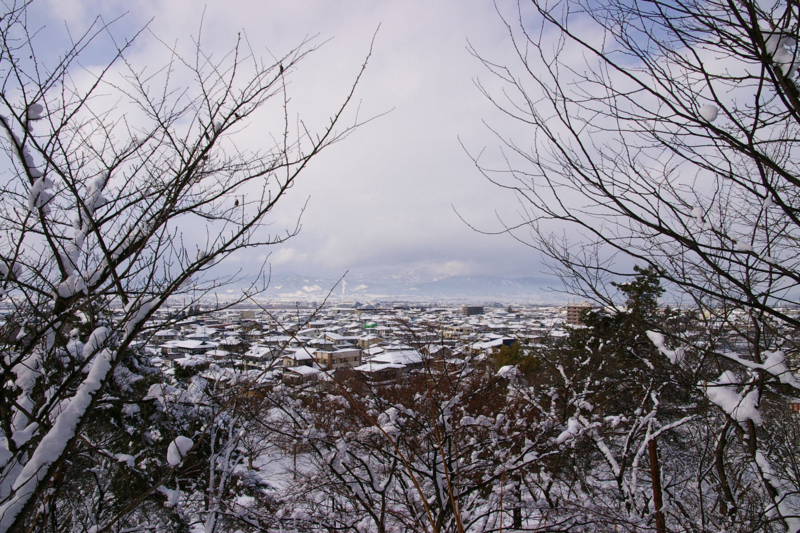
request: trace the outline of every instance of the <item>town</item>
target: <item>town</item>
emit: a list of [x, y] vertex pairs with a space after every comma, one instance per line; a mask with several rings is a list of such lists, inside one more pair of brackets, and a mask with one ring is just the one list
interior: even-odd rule
[[[427, 361], [455, 369], [467, 359], [490, 360], [504, 346], [510, 347], [518, 343], [528, 347], [545, 345], [556, 339], [568, 336], [571, 328], [582, 327], [582, 313], [594, 308], [590, 303], [583, 302], [563, 305], [533, 306], [423, 306], [412, 304], [310, 306], [290, 308], [279, 304], [272, 308], [248, 308], [213, 311], [195, 308], [186, 316], [175, 317], [168, 309], [156, 313], [141, 339], [154, 361], [171, 377], [193, 368], [192, 374], [212, 368], [211, 377], [215, 371], [253, 371], [257, 379], [295, 384], [331, 380], [334, 373], [343, 369], [355, 371], [369, 382], [395, 381], [407, 372], [422, 368]], [[743, 348], [747, 339], [732, 329], [719, 335], [717, 339], [731, 349]], [[787, 310], [786, 314], [797, 315], [797, 309]], [[792, 364], [797, 365], [792, 351], [789, 355]]]
[[[337, 306], [318, 309], [265, 308], [233, 309], [217, 312], [201, 312], [172, 321], [168, 310], [157, 313], [154, 317], [148, 334], [142, 336], [148, 350], [169, 375], [188, 369], [224, 369], [256, 372], [266, 379], [280, 379], [289, 384], [331, 379], [331, 374], [340, 369], [353, 369], [369, 381], [378, 382], [396, 379], [406, 372], [422, 367], [427, 358], [457, 367], [467, 356], [489, 358], [502, 348], [516, 343], [533, 344], [568, 334], [564, 327], [579, 325], [581, 312], [589, 307], [587, 303], [563, 306], [531, 307], [486, 307], [480, 306], [428, 307], [400, 304], [383, 307], [369, 306]], [[154, 329], [159, 323], [170, 323], [169, 327]]]

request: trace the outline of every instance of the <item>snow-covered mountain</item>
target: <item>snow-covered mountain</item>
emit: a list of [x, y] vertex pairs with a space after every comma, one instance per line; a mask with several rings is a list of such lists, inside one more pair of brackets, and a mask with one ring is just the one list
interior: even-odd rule
[[352, 273], [341, 279], [305, 276], [296, 274], [273, 275], [265, 297], [303, 300], [308, 299], [319, 300], [324, 298], [330, 293], [332, 299], [362, 300], [373, 299], [387, 299], [426, 300], [434, 299], [501, 300], [557, 301], [564, 298], [550, 289], [556, 285], [551, 279], [540, 277], [507, 278], [492, 276], [433, 276], [418, 272], [407, 274], [374, 274]]

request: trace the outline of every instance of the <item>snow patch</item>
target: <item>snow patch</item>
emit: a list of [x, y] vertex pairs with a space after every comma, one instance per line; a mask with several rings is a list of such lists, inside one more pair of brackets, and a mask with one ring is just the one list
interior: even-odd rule
[[44, 177], [40, 177], [35, 180], [29, 192], [28, 199], [28, 208], [31, 212], [35, 212], [38, 209], [42, 209], [45, 214], [50, 212], [48, 203], [52, 200], [53, 196], [48, 190], [53, 187], [52, 181]]
[[133, 301], [126, 306], [125, 311], [131, 316], [125, 324], [125, 333], [129, 338], [140, 322], [144, 320], [148, 313], [156, 307], [158, 303], [156, 298], [142, 301]]
[[559, 436], [555, 438], [556, 443], [561, 444], [570, 439], [575, 437], [579, 435], [580, 431], [583, 427], [580, 423], [576, 418], [573, 417], [568, 420], [567, 429], [560, 433]]
[[497, 370], [497, 376], [510, 380], [518, 376], [519, 372], [518, 368], [513, 365], [506, 365]]
[[647, 336], [660, 352], [669, 359], [672, 364], [677, 365], [681, 364], [685, 358], [685, 351], [682, 347], [675, 350], [671, 350], [666, 347], [664, 335], [653, 331], [646, 331]]
[[718, 117], [719, 109], [713, 105], [708, 104], [702, 106], [698, 111], [698, 113], [702, 119], [710, 123], [715, 121]]
[[793, 74], [797, 68], [798, 52], [797, 39], [793, 36], [777, 34], [773, 34], [765, 41], [766, 50], [772, 57], [773, 60], [779, 69], [785, 76], [789, 76]]
[[166, 488], [162, 485], [157, 488], [157, 491], [163, 494], [167, 497], [167, 501], [164, 504], [165, 507], [175, 507], [179, 502], [179, 498], [180, 494], [179, 491], [174, 490]]
[[65, 453], [67, 445], [72, 442], [78, 425], [85, 415], [94, 396], [105, 382], [116, 356], [115, 352], [103, 350], [97, 357], [90, 373], [82, 383], [68, 405], [56, 419], [52, 427], [42, 439], [29, 460], [17, 477], [12, 486], [13, 493], [0, 508], [0, 531], [8, 530], [42, 482], [48, 477], [49, 467]]
[[89, 359], [104, 346], [107, 341], [111, 331], [107, 328], [102, 326], [93, 330], [89, 338], [83, 348], [83, 355], [84, 359]]
[[726, 371], [719, 377], [718, 381], [709, 383], [706, 389], [706, 394], [709, 400], [718, 406], [735, 420], [739, 422], [744, 422], [751, 419], [757, 425], [761, 423], [761, 416], [758, 410], [759, 394], [757, 389], [753, 389], [747, 392], [743, 395], [737, 392], [736, 388], [737, 377], [730, 371]]
[[28, 120], [35, 120], [40, 119], [44, 109], [43, 105], [37, 103], [33, 103], [27, 108], [26, 113]]
[[119, 453], [114, 455], [114, 457], [118, 462], [126, 464], [129, 468], [133, 469], [135, 466], [135, 459], [132, 455]]
[[194, 444], [190, 438], [183, 436], [178, 436], [169, 445], [167, 453], [167, 462], [172, 466], [178, 466], [184, 459]]
[[64, 281], [60, 283], [57, 289], [58, 295], [62, 298], [69, 298], [81, 292], [88, 294], [88, 290], [84, 280], [80, 274], [73, 272]]

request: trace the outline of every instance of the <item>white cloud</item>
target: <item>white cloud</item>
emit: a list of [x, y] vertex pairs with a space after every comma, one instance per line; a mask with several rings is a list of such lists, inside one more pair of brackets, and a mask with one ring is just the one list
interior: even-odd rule
[[305, 264], [308, 260], [308, 254], [291, 247], [284, 247], [273, 253], [269, 258], [270, 262], [273, 266], [278, 267], [286, 265], [295, 266], [299, 266]]
[[[68, 24], [85, 27], [98, 13], [108, 20], [127, 11], [118, 31], [127, 36], [153, 19], [149, 27], [162, 43], [145, 33], [130, 55], [131, 63], [153, 69], [165, 63], [165, 44], [189, 51], [203, 21], [202, 41], [207, 51], [218, 56], [232, 48], [240, 31], [258, 56], [281, 55], [310, 36], [319, 35], [318, 42], [330, 41], [303, 63], [291, 82], [292, 108], [312, 128], [323, 126], [348, 89], [366, 54], [373, 33], [380, 26], [372, 58], [355, 104], [362, 118], [394, 110], [337, 145], [314, 162], [273, 216], [272, 232], [293, 227], [306, 198], [311, 197], [300, 237], [273, 249], [269, 260], [274, 268], [306, 272], [390, 267], [407, 268], [424, 265], [439, 274], [522, 273], [535, 267], [537, 259], [507, 238], [492, 238], [474, 233], [453, 213], [452, 205], [479, 227], [496, 228], [495, 209], [510, 212], [509, 198], [483, 180], [459, 145], [459, 136], [472, 147], [497, 144], [481, 121], [497, 114], [471, 82], [485, 71], [467, 50], [467, 39], [493, 59], [510, 58], [510, 46], [492, 3], [478, 0], [375, 2], [370, 0], [293, 2], [242, 0], [208, 3], [204, 10], [188, 0], [152, 1], [48, 0], [49, 25], [65, 18]], [[271, 115], [251, 126], [250, 143], [256, 147], [281, 127]], [[265, 257], [260, 249], [231, 257], [231, 267], [241, 268], [248, 258]]]

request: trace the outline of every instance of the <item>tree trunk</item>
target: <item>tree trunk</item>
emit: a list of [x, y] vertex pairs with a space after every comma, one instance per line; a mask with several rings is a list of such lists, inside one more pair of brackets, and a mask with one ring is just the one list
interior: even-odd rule
[[660, 466], [658, 460], [658, 455], [656, 441], [653, 439], [648, 442], [648, 448], [650, 460], [650, 466], [652, 482], [653, 497], [655, 513], [656, 529], [658, 533], [666, 533], [666, 528], [665, 519], [662, 510], [662, 490], [660, 476]]

